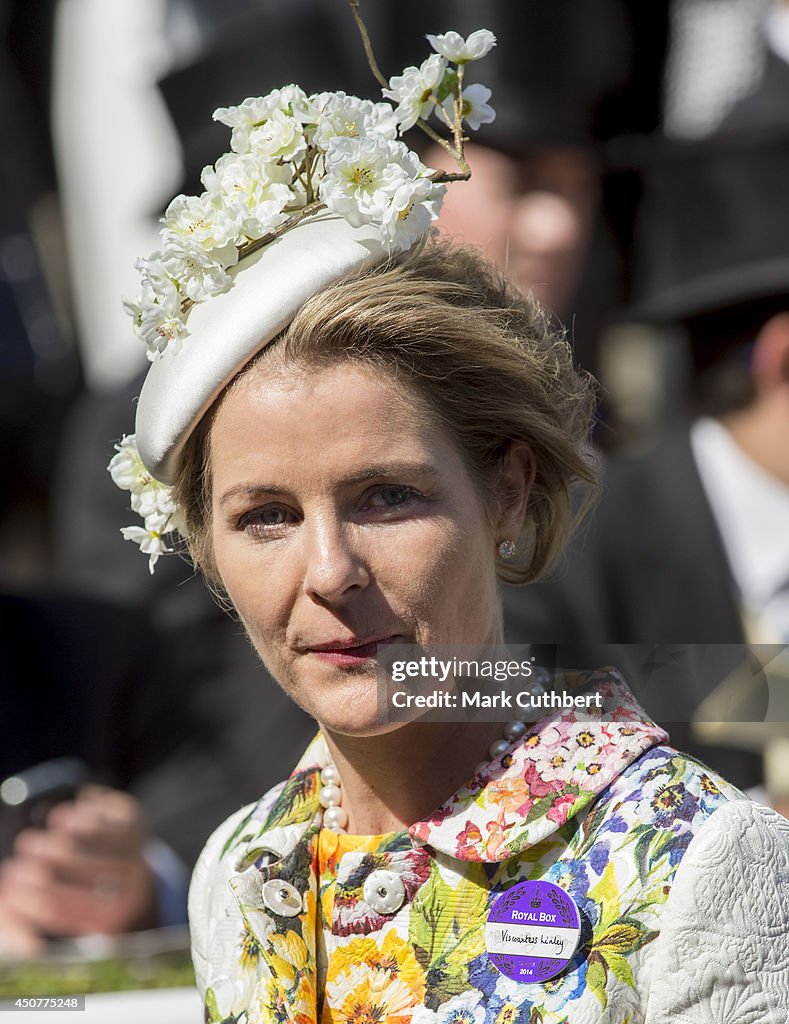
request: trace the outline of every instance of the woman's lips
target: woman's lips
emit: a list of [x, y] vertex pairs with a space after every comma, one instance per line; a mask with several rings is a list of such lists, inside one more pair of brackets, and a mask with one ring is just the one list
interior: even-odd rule
[[402, 639], [394, 634], [390, 636], [360, 640], [355, 638], [350, 640], [336, 641], [308, 648], [309, 652], [321, 660], [339, 666], [353, 666], [375, 657], [379, 647]]

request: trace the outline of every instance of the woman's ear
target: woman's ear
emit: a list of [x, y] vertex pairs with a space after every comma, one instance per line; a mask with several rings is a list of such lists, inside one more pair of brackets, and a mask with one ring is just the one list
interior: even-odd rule
[[497, 526], [497, 542], [508, 539], [516, 542], [521, 533], [525, 519], [529, 495], [536, 475], [536, 461], [530, 446], [522, 441], [512, 441], [503, 457], [498, 481], [499, 519]]

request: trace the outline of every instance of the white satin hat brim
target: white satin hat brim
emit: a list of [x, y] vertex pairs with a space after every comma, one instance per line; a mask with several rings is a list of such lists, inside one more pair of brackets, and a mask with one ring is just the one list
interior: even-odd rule
[[307, 299], [352, 271], [377, 263], [388, 254], [375, 227], [353, 228], [343, 219], [326, 212], [304, 220], [229, 272], [235, 281], [229, 291], [191, 307], [187, 321], [188, 334], [177, 354], [168, 348], [151, 364], [137, 404], [136, 421], [137, 446], [145, 466], [156, 479], [168, 485], [174, 481], [183, 447], [194, 429], [228, 383], [249, 360], [288, 325]]

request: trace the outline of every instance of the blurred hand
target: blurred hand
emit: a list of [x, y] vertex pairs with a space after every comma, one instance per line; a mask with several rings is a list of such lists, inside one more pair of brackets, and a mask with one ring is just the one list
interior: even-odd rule
[[35, 958], [43, 953], [44, 943], [41, 937], [31, 925], [8, 908], [0, 901], [0, 961], [10, 958]]
[[39, 953], [44, 937], [118, 933], [156, 926], [156, 896], [154, 877], [143, 856], [146, 833], [141, 805], [135, 798], [121, 792], [97, 787], [86, 787], [73, 802], [61, 803], [49, 813], [46, 829], [25, 829], [16, 838], [13, 855], [0, 865], [0, 951], [23, 956]]

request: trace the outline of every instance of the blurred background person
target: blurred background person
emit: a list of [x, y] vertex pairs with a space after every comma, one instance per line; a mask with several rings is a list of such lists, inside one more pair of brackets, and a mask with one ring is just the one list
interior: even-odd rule
[[0, 957], [42, 954], [49, 938], [102, 932], [113, 933], [185, 922], [184, 897], [194, 845], [199, 845], [169, 794], [167, 763], [195, 732], [187, 700], [172, 670], [162, 638], [141, 613], [66, 593], [0, 593], [0, 701], [0, 943]]
[[[785, 533], [789, 480], [782, 452], [789, 450], [784, 324], [789, 295], [785, 222], [787, 211], [787, 4], [677, 0], [669, 5], [658, 130], [645, 136], [611, 137], [605, 159], [604, 207], [623, 184], [631, 199], [625, 217], [614, 221], [622, 255], [623, 301], [602, 326], [598, 370], [606, 390], [599, 440], [617, 456], [607, 462], [605, 495], [594, 517], [549, 581], [505, 597], [511, 631], [554, 642], [642, 644], [628, 653], [635, 678], [655, 672], [655, 661], [643, 644], [727, 644], [787, 642], [786, 583], [789, 561]], [[685, 686], [675, 677], [675, 698], [666, 723], [675, 740], [747, 787], [763, 779], [762, 751], [772, 800], [787, 790], [780, 739], [788, 733], [786, 724], [759, 728], [756, 719], [767, 709], [766, 682], [745, 656], [736, 668], [722, 648], [714, 670], [698, 668], [705, 659], [697, 650], [683, 661]], [[732, 728], [732, 674], [740, 695], [758, 694], [747, 728]], [[689, 724], [694, 708], [703, 707], [694, 731]]]
[[[606, 316], [625, 297], [621, 239], [632, 212], [632, 182], [620, 182], [616, 190], [607, 187], [606, 148], [610, 138], [653, 133], [659, 125], [661, 104], [661, 69], [668, 42], [668, 8], [663, 3], [644, 10], [614, 0], [570, 1], [559, 5], [489, 5], [499, 43], [485, 72], [485, 85], [492, 87], [497, 118], [474, 134], [466, 152], [473, 174], [467, 192], [450, 185], [438, 226], [457, 240], [480, 246], [524, 292], [530, 292], [567, 327], [578, 360], [592, 372], [599, 373], [599, 345]], [[430, 166], [446, 167], [446, 156], [438, 146], [429, 144], [422, 155]]]
[[[784, 526], [789, 508], [789, 262], [781, 213], [789, 164], [789, 134], [718, 136], [700, 143], [666, 144], [644, 169], [644, 193], [635, 227], [642, 248], [636, 253], [637, 298], [622, 316], [665, 333], [669, 343], [681, 340], [686, 366], [674, 399], [676, 415], [664, 424], [659, 440], [642, 456], [610, 463], [605, 496], [590, 525], [557, 573], [557, 581], [520, 592], [526, 605], [577, 639], [632, 643], [663, 642], [735, 643], [743, 641], [782, 643], [789, 634], [789, 608], [784, 607], [789, 570], [789, 543]], [[562, 609], [550, 607], [555, 595]]]
[[[786, 178], [789, 167], [789, 132], [779, 127], [747, 133], [724, 130], [695, 142], [666, 141], [650, 150], [642, 165], [643, 192], [634, 227], [633, 304], [622, 316], [655, 330], [684, 362], [671, 403], [675, 415], [666, 419], [650, 445], [638, 455], [608, 462], [603, 500], [551, 579], [507, 596], [510, 630], [550, 642], [648, 644], [785, 644], [789, 638], [789, 345], [789, 258], [785, 236]], [[762, 773], [758, 757], [695, 747], [698, 757], [726, 757], [726, 770], [743, 785], [753, 785]], [[716, 679], [697, 677], [691, 691], [694, 705], [707, 698]], [[751, 738], [745, 746], [753, 752], [768, 739], [766, 732], [758, 744]], [[738, 747], [731, 731], [716, 738]]]

